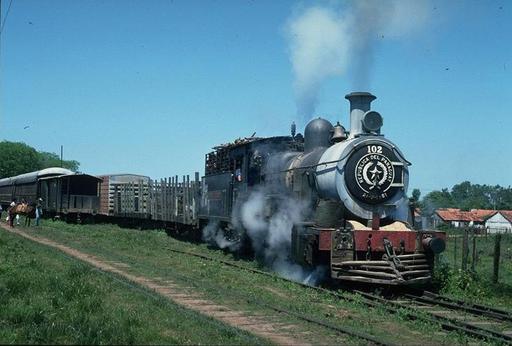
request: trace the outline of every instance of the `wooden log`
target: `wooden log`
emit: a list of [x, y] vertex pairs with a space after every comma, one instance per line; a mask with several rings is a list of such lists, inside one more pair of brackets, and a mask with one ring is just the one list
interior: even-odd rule
[[165, 216], [164, 220], [168, 221], [170, 219], [169, 216], [170, 212], [169, 203], [169, 182], [166, 177], [164, 180], [165, 182]]
[[175, 180], [173, 176], [171, 179], [171, 186], [170, 190], [171, 194], [171, 202], [170, 200], [171, 212], [170, 219], [171, 221], [175, 221], [174, 217], [175, 203]]
[[186, 212], [186, 207], [185, 190], [185, 183], [186, 179], [185, 175], [183, 175], [182, 180], [182, 219], [181, 217], [182, 223], [185, 218]]
[[176, 222], [180, 211], [179, 208], [179, 186], [178, 175], [175, 175], [175, 208], [174, 212], [175, 214], [174, 219]]
[[200, 181], [199, 172], [195, 172], [195, 181], [193, 197], [194, 198], [193, 202], [193, 212], [194, 212], [193, 216], [194, 222], [197, 222], [197, 215], [199, 207], [200, 195], [200, 186], [201, 182]]
[[172, 205], [173, 201], [173, 194], [172, 177], [168, 177], [168, 184], [167, 197], [168, 211], [167, 220], [169, 221], [173, 221], [172, 219], [173, 209]]

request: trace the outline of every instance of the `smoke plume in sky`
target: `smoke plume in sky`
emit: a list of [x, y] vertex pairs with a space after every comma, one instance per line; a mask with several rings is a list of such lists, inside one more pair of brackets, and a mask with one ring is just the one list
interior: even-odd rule
[[401, 39], [409, 36], [423, 27], [428, 20], [431, 8], [429, 0], [413, 0], [409, 1], [397, 0], [359, 0], [342, 2], [331, 1], [315, 6], [302, 7], [296, 11], [286, 25], [286, 32], [294, 76], [294, 84], [298, 115], [307, 120], [313, 116], [317, 102], [319, 91], [324, 81], [330, 77], [343, 75], [350, 71], [351, 87], [356, 91], [369, 88], [371, 80], [371, 74], [377, 46], [388, 39]]

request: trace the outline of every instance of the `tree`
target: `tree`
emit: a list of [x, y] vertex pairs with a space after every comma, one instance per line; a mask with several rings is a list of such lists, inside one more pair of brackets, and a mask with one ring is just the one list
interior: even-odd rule
[[421, 192], [419, 189], [413, 189], [412, 194], [412, 198], [411, 196], [412, 201], [417, 202], [420, 200]]
[[[59, 157], [57, 154], [46, 152], [40, 152], [24, 143], [16, 142], [2, 141], [0, 144], [0, 178], [8, 177], [52, 167], [61, 167], [61, 162]], [[77, 171], [79, 167], [79, 162], [72, 160], [64, 160], [62, 163], [62, 167], [73, 171]]]
[[[41, 169], [52, 167], [61, 167], [61, 162], [60, 158], [57, 154], [48, 152], [39, 152], [40, 160], [40, 165]], [[62, 167], [69, 169], [73, 171], [77, 171], [79, 167], [79, 162], [75, 160], [62, 160]]]
[[433, 213], [435, 209], [442, 208], [454, 207], [454, 203], [449, 191], [445, 188], [440, 191], [433, 191], [427, 194], [424, 198], [422, 202], [423, 206], [423, 212], [429, 215]]
[[422, 202], [424, 207], [430, 211], [440, 208], [454, 207], [463, 210], [479, 209], [512, 210], [512, 187], [505, 188], [498, 185], [494, 186], [490, 185], [471, 184], [468, 180], [463, 182], [452, 187], [451, 192], [446, 189], [439, 191], [433, 191], [425, 196]]
[[25, 144], [26, 143], [2, 141], [0, 144], [0, 178], [3, 178], [38, 170], [40, 166], [39, 156], [37, 151], [33, 148]]

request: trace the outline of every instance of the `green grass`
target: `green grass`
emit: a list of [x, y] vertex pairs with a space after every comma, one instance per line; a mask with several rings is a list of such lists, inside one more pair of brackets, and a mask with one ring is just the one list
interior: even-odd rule
[[173, 304], [160, 297], [136, 287], [132, 287], [99, 273], [88, 266], [66, 256], [58, 251], [20, 238], [0, 230], [0, 344], [205, 344], [262, 344], [266, 341]]
[[437, 283], [442, 293], [473, 302], [490, 305], [512, 311], [512, 234], [502, 234], [501, 251], [498, 283], [492, 283], [495, 235], [481, 236], [476, 237], [477, 260], [475, 264], [475, 271], [472, 270], [472, 252], [473, 240], [471, 235], [469, 239], [469, 252], [467, 270], [462, 270], [462, 231], [449, 230], [447, 234], [453, 237], [447, 237], [447, 246], [445, 252], [441, 254], [439, 264], [436, 270]]
[[[169, 247], [203, 253], [209, 256], [234, 261], [233, 255], [209, 248], [206, 244], [195, 244], [179, 241], [168, 236], [162, 231], [140, 231], [123, 229], [112, 225], [72, 225], [59, 222], [45, 221], [44, 226], [36, 231], [30, 228], [29, 233], [47, 237], [107, 260], [123, 262], [131, 265], [126, 270], [136, 274], [172, 280], [201, 294], [207, 298], [233, 308], [268, 315], [276, 315], [265, 306], [276, 306], [307, 314], [312, 317], [374, 335], [387, 342], [438, 344], [465, 343], [469, 341], [466, 337], [453, 333], [435, 333], [440, 331], [439, 326], [409, 321], [403, 316], [390, 315], [381, 309], [370, 309], [363, 304], [351, 303], [337, 299], [327, 294], [305, 288], [295, 284], [253, 273], [245, 272], [209, 261], [170, 252]], [[284, 323], [291, 322], [312, 333], [309, 342], [322, 343], [339, 343], [340, 336], [312, 325], [296, 320], [287, 316], [282, 316], [276, 320]], [[342, 336], [343, 343], [360, 344], [361, 340]], [[249, 261], [242, 261], [243, 265], [257, 268], [259, 264]], [[424, 333], [425, 329], [432, 330], [428, 334]]]

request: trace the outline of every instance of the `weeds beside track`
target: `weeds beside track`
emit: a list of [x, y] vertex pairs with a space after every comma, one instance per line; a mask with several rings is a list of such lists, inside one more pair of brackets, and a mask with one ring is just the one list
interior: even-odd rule
[[[358, 295], [341, 291], [337, 292], [320, 288], [314, 288], [283, 279], [275, 274], [266, 271], [253, 261], [241, 261], [232, 255], [209, 247], [205, 244], [196, 244], [180, 241], [166, 236], [164, 232], [143, 232], [106, 225], [71, 225], [58, 222], [53, 223], [47, 222], [45, 227], [37, 231], [25, 230], [30, 234], [39, 237], [44, 236], [98, 257], [109, 263], [122, 265], [122, 269], [135, 275], [143, 275], [149, 278], [171, 280], [180, 286], [183, 293], [196, 292], [206, 299], [224, 304], [232, 309], [270, 316], [280, 317], [280, 323], [293, 323], [302, 326], [304, 332], [309, 333], [302, 339], [314, 343], [345, 343], [361, 344], [361, 338], [344, 336], [340, 339], [339, 332], [319, 326], [289, 314], [280, 313], [269, 307], [285, 310], [324, 323], [342, 327], [352, 331], [374, 336], [377, 342], [390, 344], [395, 342], [409, 344], [420, 342], [425, 345], [432, 344], [442, 344], [467, 343], [473, 340], [460, 333], [442, 333], [438, 322], [426, 323], [419, 319], [413, 322], [402, 314], [393, 315], [380, 304], [376, 302], [370, 302]], [[182, 252], [194, 253], [199, 256], [185, 256]], [[425, 334], [424, 330], [430, 330], [429, 334]], [[249, 270], [259, 274], [250, 274]]]

